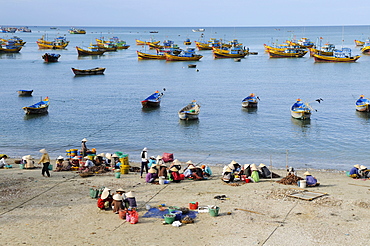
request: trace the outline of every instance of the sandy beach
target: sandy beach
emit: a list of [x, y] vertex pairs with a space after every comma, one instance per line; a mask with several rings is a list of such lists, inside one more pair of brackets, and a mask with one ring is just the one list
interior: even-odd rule
[[[220, 180], [221, 166], [212, 166], [213, 175], [210, 180], [198, 181], [185, 180], [180, 183], [171, 183], [167, 185], [146, 184], [137, 172], [123, 175], [119, 179], [114, 176], [113, 172], [85, 178], [81, 178], [76, 172], [51, 172], [51, 178], [41, 177], [41, 169], [19, 169], [18, 164], [13, 164], [13, 169], [0, 169], [0, 202], [1, 245], [150, 245], [332, 245], [370, 245], [370, 180], [354, 180], [346, 176], [345, 172], [330, 170], [310, 170], [311, 174], [317, 178], [321, 185], [307, 190], [328, 193], [324, 196], [310, 201], [290, 197], [286, 195], [303, 191], [296, 186], [283, 185], [275, 182], [281, 178], [270, 180], [262, 180], [258, 183], [251, 183], [234, 186], [226, 184]], [[138, 205], [139, 223], [133, 225], [121, 219], [111, 211], [101, 211], [96, 204], [97, 200], [89, 197], [89, 189], [105, 186], [113, 190], [123, 188], [126, 192], [135, 191]], [[146, 204], [155, 207], [162, 203], [171, 206], [187, 207], [190, 201], [198, 202], [199, 206], [216, 205], [221, 208], [219, 216], [213, 218], [207, 213], [198, 213], [194, 224], [185, 224], [179, 227], [162, 224], [163, 219], [155, 218], [141, 218], [146, 212]], [[224, 200], [213, 199], [218, 195], [226, 195], [228, 199]], [[273, 170], [284, 177], [286, 170]], [[298, 176], [303, 177], [304, 170], [298, 170]], [[11, 165], [14, 160], [7, 160]], [[139, 166], [132, 162], [131, 166]]]

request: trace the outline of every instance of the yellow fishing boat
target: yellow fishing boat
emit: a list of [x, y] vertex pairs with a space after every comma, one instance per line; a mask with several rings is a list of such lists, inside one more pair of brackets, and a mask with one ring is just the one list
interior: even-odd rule
[[96, 55], [103, 55], [105, 51], [104, 49], [100, 49], [97, 44], [90, 44], [90, 45], [87, 49], [83, 49], [80, 47], [76, 46], [77, 51], [79, 56]]
[[215, 58], [244, 58], [247, 54], [248, 56], [249, 51], [239, 46], [234, 46], [229, 49], [225, 49], [213, 48], [213, 53]]
[[54, 41], [48, 41], [44, 40], [44, 37], [43, 37], [36, 42], [38, 45], [39, 49], [64, 49], [68, 46], [69, 42], [70, 41], [67, 41], [65, 37], [60, 37], [62, 36], [55, 38]]
[[148, 45], [152, 43], [153, 44], [158, 44], [161, 42], [159, 41], [152, 41], [146, 42], [148, 41], [143, 41], [136, 39], [136, 45]]
[[363, 48], [361, 48], [361, 52], [364, 54], [368, 54], [366, 55], [370, 54], [370, 40], [367, 40], [365, 43]]
[[187, 48], [187, 49], [182, 51], [180, 54], [176, 55], [171, 54], [169, 53], [165, 53], [166, 59], [168, 61], [196, 61], [200, 60], [203, 56], [198, 54], [195, 54], [195, 49], [193, 48]]
[[356, 46], [362, 46], [366, 43], [364, 41], [356, 40], [354, 40]]
[[268, 52], [270, 50], [275, 50], [284, 51], [288, 46], [288, 44], [282, 44], [273, 46], [265, 44], [264, 43], [265, 52]]
[[68, 30], [70, 34], [86, 34], [86, 31], [83, 29], [72, 28]]
[[303, 57], [308, 51], [303, 49], [291, 48], [287, 48], [282, 51], [281, 50], [269, 49], [268, 51], [270, 58], [296, 58]]
[[351, 53], [351, 49], [349, 48], [343, 48], [340, 50], [336, 50], [333, 52], [333, 56], [325, 56], [317, 54], [314, 54], [313, 56], [315, 60], [315, 62], [354, 62], [358, 60], [361, 56], [357, 55], [358, 56], [352, 56]]
[[0, 38], [0, 43], [12, 43], [12, 45], [17, 46], [23, 46], [27, 43], [25, 42], [20, 38], [16, 36], [11, 37], [13, 38], [8, 39]]
[[312, 56], [313, 58], [313, 54], [317, 54], [327, 56], [332, 56], [335, 49], [335, 45], [333, 44], [326, 44], [320, 48], [316, 48], [316, 47], [309, 48], [311, 58]]
[[158, 52], [157, 54], [149, 54], [138, 51], [137, 50], [138, 59], [148, 59], [165, 60], [166, 58], [166, 56], [162, 53]]
[[191, 41], [188, 37], [183, 43], [185, 45], [191, 45]]
[[20, 50], [24, 47], [22, 46], [16, 46], [10, 45], [6, 45], [4, 46], [0, 46], [0, 53], [16, 53], [20, 52]]
[[197, 41], [195, 41], [196, 47], [200, 50], [212, 50], [212, 46], [209, 45], [209, 43], [205, 43]]

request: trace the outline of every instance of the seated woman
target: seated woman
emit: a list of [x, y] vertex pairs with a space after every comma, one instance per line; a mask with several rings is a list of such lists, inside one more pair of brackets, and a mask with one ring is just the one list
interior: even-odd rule
[[175, 159], [171, 164], [169, 168], [175, 167], [179, 170], [181, 170], [181, 162], [177, 159]]
[[212, 172], [209, 166], [203, 165], [201, 167], [203, 173], [203, 177], [210, 177], [212, 174]]
[[311, 175], [307, 170], [304, 174], [306, 177], [306, 185], [309, 187], [319, 186], [321, 184], [319, 183], [318, 183], [316, 178]]
[[177, 183], [184, 179], [184, 175], [180, 174], [178, 169], [174, 166], [173, 167], [169, 169], [170, 180], [171, 178], [172, 180], [172, 181]]
[[23, 157], [22, 156], [22, 160], [23, 160], [25, 164], [25, 168], [29, 169], [34, 168], [35, 168], [33, 158], [31, 155], [27, 155]]
[[105, 162], [103, 158], [104, 156], [103, 152], [102, 154], [100, 154], [96, 156], [95, 156], [94, 160], [95, 162], [95, 166], [100, 166], [104, 164], [105, 164]]
[[233, 182], [234, 180], [234, 175], [230, 167], [226, 166], [226, 168], [224, 168], [222, 176], [222, 180], [227, 183]]
[[64, 158], [61, 156], [59, 156], [56, 161], [56, 167], [54, 171], [57, 172], [62, 171], [63, 167]]
[[107, 210], [111, 208], [111, 206], [113, 199], [111, 194], [110, 193], [111, 190], [108, 188], [104, 188], [104, 189], [100, 197], [97, 202], [97, 206], [102, 210]]
[[148, 167], [149, 168], [150, 168], [154, 165], [156, 165], [156, 160], [154, 156], [152, 156], [149, 158]]
[[259, 166], [260, 170], [259, 173], [261, 178], [269, 178], [271, 177], [271, 173], [269, 169], [262, 163], [261, 162]]
[[0, 168], [12, 168], [12, 165], [6, 163], [6, 161], [5, 161], [8, 157], [7, 155], [3, 155], [0, 160]]
[[149, 169], [147, 174], [146, 177], [146, 182], [149, 183], [153, 183], [155, 180], [156, 179], [158, 178], [158, 174], [157, 173], [158, 171], [153, 167]]
[[126, 194], [127, 199], [126, 197], [125, 202], [128, 203], [128, 209], [136, 210], [137, 206], [137, 204], [134, 192], [132, 191], [131, 191]]
[[158, 166], [158, 163], [157, 165], [158, 173], [158, 177], [163, 177], [167, 178], [167, 168], [164, 162], [162, 163]]
[[354, 168], [353, 166], [349, 173], [349, 176], [353, 178], [359, 178], [359, 172], [360, 166], [361, 165], [358, 164], [354, 165]]
[[126, 192], [122, 189], [120, 188], [116, 190], [116, 194], [113, 195], [113, 203], [112, 201], [113, 212], [117, 214], [119, 213], [119, 210], [123, 210], [125, 209], [125, 205], [124, 200], [126, 199], [124, 193]]
[[79, 159], [76, 155], [75, 157], [71, 159], [71, 163], [72, 167], [79, 167], [80, 160]]
[[250, 167], [251, 171], [251, 175], [252, 181], [256, 183], [259, 182], [260, 178], [259, 180], [259, 174], [257, 166], [254, 164], [253, 163]]
[[359, 176], [362, 178], [370, 178], [370, 170], [368, 170], [366, 166], [362, 165], [361, 165], [359, 169]]
[[241, 172], [243, 176], [244, 174], [247, 178], [250, 177], [252, 172], [251, 173], [251, 168], [250, 166], [252, 165], [248, 164], [244, 164]]

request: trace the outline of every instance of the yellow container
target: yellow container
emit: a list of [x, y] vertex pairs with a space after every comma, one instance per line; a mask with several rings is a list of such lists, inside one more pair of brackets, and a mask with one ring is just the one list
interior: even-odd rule
[[120, 161], [122, 165], [129, 165], [129, 160], [128, 155], [122, 155], [124, 156], [120, 157]]
[[121, 174], [128, 174], [129, 172], [129, 170], [130, 166], [128, 165], [121, 165], [120, 168]]

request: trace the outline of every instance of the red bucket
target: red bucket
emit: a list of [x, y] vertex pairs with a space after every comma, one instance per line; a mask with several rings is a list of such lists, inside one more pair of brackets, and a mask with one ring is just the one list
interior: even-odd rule
[[245, 183], [250, 183], [251, 180], [248, 178], [246, 178], [245, 181]]
[[190, 202], [189, 205], [189, 209], [194, 210], [198, 209], [198, 202]]

